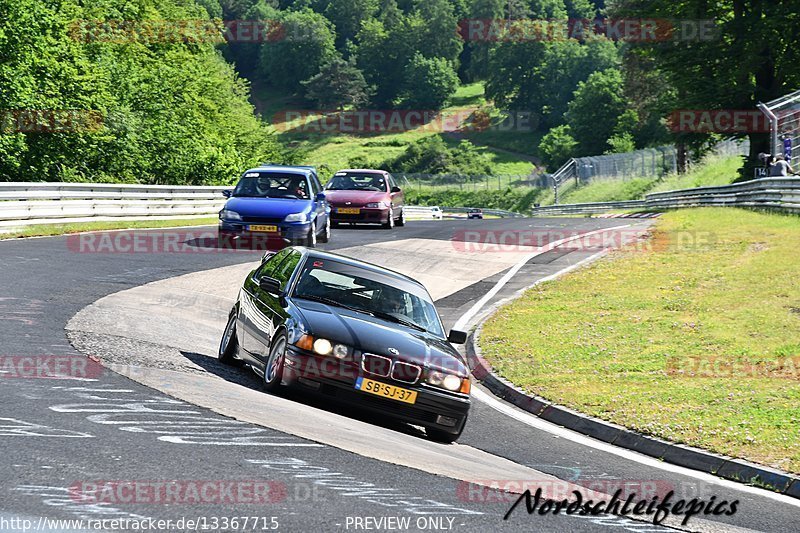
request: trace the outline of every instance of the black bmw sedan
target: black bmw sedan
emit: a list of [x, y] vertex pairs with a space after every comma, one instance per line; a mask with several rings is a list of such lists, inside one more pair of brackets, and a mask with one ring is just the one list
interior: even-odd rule
[[465, 343], [466, 333], [454, 330], [447, 335], [429, 294], [421, 284], [406, 276], [378, 266], [331, 253], [299, 247], [289, 247], [266, 257], [261, 265], [247, 276], [231, 313], [220, 344], [219, 360], [231, 364], [241, 359], [263, 378], [264, 388], [270, 392], [283, 385], [331, 396], [425, 428], [429, 439], [452, 443], [461, 435], [470, 406], [470, 380], [467, 365], [450, 343]]

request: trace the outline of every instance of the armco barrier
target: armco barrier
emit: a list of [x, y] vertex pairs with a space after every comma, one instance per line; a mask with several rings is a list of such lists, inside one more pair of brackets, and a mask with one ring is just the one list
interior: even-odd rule
[[50, 220], [104, 217], [138, 218], [152, 216], [191, 216], [216, 215], [226, 200], [221, 193], [227, 187], [213, 187], [97, 184], [71, 183], [31, 183], [12, 182], [0, 184], [0, 221]]
[[660, 192], [647, 195], [644, 200], [638, 200], [623, 202], [606, 202], [556, 205], [534, 208], [531, 212], [533, 216], [590, 214], [618, 210], [654, 210], [706, 206], [727, 206], [769, 209], [800, 213], [800, 178], [779, 177], [781, 178], [764, 178], [723, 186], [716, 186]]
[[[221, 192], [231, 187], [211, 186], [176, 186], [33, 182], [9, 182], [0, 184], [0, 222], [25, 224], [27, 220], [39, 223], [55, 222], [66, 219], [74, 220], [91, 219], [97, 217], [114, 217], [122, 219], [144, 218], [149, 216], [170, 217], [215, 216], [226, 202]], [[406, 206], [406, 213], [409, 218], [422, 219], [434, 219], [432, 207], [416, 206]], [[522, 216], [516, 213], [499, 210], [484, 210], [485, 213], [500, 216]], [[467, 208], [446, 208], [447, 211], [465, 212]]]

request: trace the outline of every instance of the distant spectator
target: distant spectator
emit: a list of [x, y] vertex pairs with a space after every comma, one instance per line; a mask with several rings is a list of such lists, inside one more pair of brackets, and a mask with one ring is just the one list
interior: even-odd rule
[[797, 175], [797, 173], [785, 159], [784, 155], [778, 155], [774, 157], [773, 163], [770, 166], [770, 177], [784, 177], [790, 174]]

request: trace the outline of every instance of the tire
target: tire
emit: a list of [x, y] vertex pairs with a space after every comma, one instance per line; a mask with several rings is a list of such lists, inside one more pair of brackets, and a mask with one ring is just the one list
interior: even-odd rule
[[318, 240], [321, 243], [328, 243], [330, 239], [331, 229], [331, 222], [329, 216], [326, 221], [325, 227], [321, 235], [319, 235]]
[[218, 360], [224, 364], [234, 366], [237, 361], [236, 356], [238, 352], [238, 341], [236, 331], [236, 312], [230, 314], [231, 315], [224, 331], [220, 344], [218, 352]]
[[311, 227], [307, 236], [305, 240], [304, 245], [308, 248], [315, 248], [317, 243], [317, 236], [316, 221], [311, 221]]
[[405, 215], [404, 207], [402, 207], [400, 217], [398, 218], [396, 222], [396, 226], [400, 227], [404, 226], [406, 222]]
[[275, 338], [271, 344], [269, 356], [264, 366], [263, 381], [263, 389], [268, 392], [273, 392], [277, 390], [281, 387], [287, 342], [285, 333], [281, 332]]
[[446, 432], [437, 428], [426, 428], [426, 434], [429, 439], [437, 442], [450, 444], [454, 442], [461, 436], [461, 431], [455, 434]]
[[394, 218], [393, 213], [390, 208], [390, 211], [387, 218], [387, 221], [382, 224], [383, 229], [388, 229], [390, 230], [394, 228], [394, 222], [395, 222]]

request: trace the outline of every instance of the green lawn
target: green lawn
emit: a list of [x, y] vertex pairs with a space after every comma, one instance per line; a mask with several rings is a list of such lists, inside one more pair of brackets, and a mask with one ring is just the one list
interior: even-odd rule
[[[408, 145], [427, 136], [438, 135], [443, 137], [448, 144], [455, 145], [459, 141], [445, 134], [420, 129], [395, 133], [354, 135], [339, 133], [315, 133], [307, 128], [303, 131], [289, 124], [275, 121], [281, 110], [301, 108], [302, 103], [282, 96], [266, 89], [258, 89], [257, 96], [263, 117], [270, 122], [282, 141], [294, 152], [298, 159], [298, 163], [318, 166], [322, 180], [326, 180], [336, 171], [350, 166], [353, 159], [361, 158], [371, 165], [378, 165], [385, 160], [394, 158], [403, 153]], [[478, 149], [489, 157], [493, 174], [511, 174], [528, 175], [534, 168], [530, 162], [510, 154], [481, 145]], [[464, 113], [486, 104], [482, 82], [460, 86], [443, 113]], [[477, 132], [471, 135], [491, 135], [491, 132]]]
[[703, 163], [697, 166], [684, 175], [671, 174], [657, 183], [649, 192], [657, 192], [698, 187], [731, 184], [738, 176], [738, 170], [742, 163], [741, 157], [721, 157], [711, 156]]
[[618, 252], [590, 266], [527, 291], [524, 296], [499, 310], [485, 325], [479, 342], [484, 354], [498, 372], [527, 391], [588, 414], [649, 434], [796, 473], [800, 472], [800, 282], [800, 262], [796, 261], [800, 242], [800, 217], [761, 213], [736, 209], [703, 208], [670, 212], [659, 218], [650, 246]]
[[36, 225], [10, 228], [9, 232], [0, 231], [0, 239], [40, 236], [50, 236], [91, 231], [125, 229], [164, 228], [168, 227], [217, 225], [219, 217], [205, 217], [203, 218], [156, 220], [101, 221], [76, 223]]

